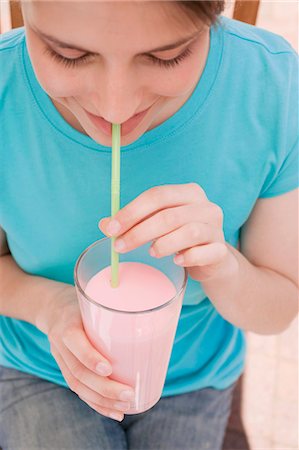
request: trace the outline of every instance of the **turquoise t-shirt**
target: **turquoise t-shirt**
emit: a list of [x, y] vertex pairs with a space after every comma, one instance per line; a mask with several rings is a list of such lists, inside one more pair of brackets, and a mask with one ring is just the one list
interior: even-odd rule
[[[196, 182], [204, 189], [210, 201], [219, 205], [224, 213], [224, 231], [227, 242], [237, 247], [241, 227], [247, 220], [258, 198], [274, 197], [298, 187], [297, 161], [298, 143], [298, 62], [296, 53], [284, 39], [269, 32], [229, 19], [221, 18], [221, 26], [211, 28], [211, 43], [205, 69], [194, 91], [186, 103], [164, 123], [147, 132], [135, 142], [122, 148], [121, 171], [121, 206], [127, 204], [142, 192], [156, 185]], [[27, 51], [24, 30], [20, 28], [1, 36], [0, 75], [1, 146], [0, 151], [0, 225], [6, 233], [11, 252], [16, 262], [25, 272], [72, 284], [74, 265], [80, 253], [93, 242], [103, 237], [97, 226], [99, 218], [110, 215], [111, 149], [94, 142], [90, 137], [75, 130], [63, 119], [37, 81]], [[200, 283], [189, 278], [163, 393], [167, 396], [207, 387], [225, 389], [237, 379], [244, 367], [245, 345], [244, 333], [221, 317], [203, 291]], [[50, 351], [47, 337], [30, 323], [1, 316], [2, 347], [0, 364], [27, 372], [62, 385], [67, 385]], [[30, 301], [24, 291], [24, 302]]]

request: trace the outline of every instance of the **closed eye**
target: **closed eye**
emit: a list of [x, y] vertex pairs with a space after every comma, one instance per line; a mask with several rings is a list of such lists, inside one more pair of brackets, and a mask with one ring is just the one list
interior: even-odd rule
[[49, 47], [45, 47], [45, 51], [44, 52], [45, 54], [49, 54], [50, 56], [53, 60], [63, 64], [65, 67], [69, 68], [76, 67], [87, 62], [89, 60], [91, 60], [92, 54], [83, 54], [82, 56], [75, 58], [68, 58], [63, 56], [59, 54]]
[[[52, 59], [58, 62], [63, 64], [66, 68], [72, 68], [77, 67], [92, 60], [95, 54], [88, 53], [76, 58], [68, 58], [59, 54], [49, 47], [45, 47], [45, 53], [50, 55]], [[173, 68], [179, 65], [186, 58], [192, 54], [192, 51], [188, 46], [183, 52], [174, 58], [166, 60], [158, 58], [152, 55], [147, 55], [147, 58], [154, 64], [160, 67], [165, 68]]]
[[186, 58], [192, 54], [192, 50], [188, 47], [180, 54], [174, 58], [166, 60], [155, 57], [152, 55], [148, 55], [148, 56], [152, 61], [153, 63], [165, 68], [171, 68], [177, 66]]

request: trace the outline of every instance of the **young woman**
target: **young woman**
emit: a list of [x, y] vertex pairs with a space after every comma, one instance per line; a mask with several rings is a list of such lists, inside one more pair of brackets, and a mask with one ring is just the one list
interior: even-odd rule
[[[1, 410], [0, 443], [3, 449], [198, 449], [220, 450], [229, 412], [233, 386], [243, 370], [245, 349], [244, 329], [263, 334], [279, 333], [287, 327], [297, 313], [296, 228], [295, 222], [298, 138], [298, 59], [288, 43], [272, 33], [219, 16], [224, 6], [223, 1], [189, 2], [84, 2], [57, 2], [27, 1], [22, 4], [25, 27], [1, 36], [0, 67], [1, 148], [0, 153], [0, 216], [1, 234], [0, 283], [2, 347], [0, 365]], [[139, 415], [125, 415], [134, 388], [111, 380], [112, 364], [91, 345], [84, 332], [73, 283], [74, 263], [83, 249], [105, 235], [117, 235], [117, 250], [122, 253], [151, 241], [156, 258], [174, 254], [176, 263], [187, 267], [189, 278], [162, 398], [153, 409]], [[122, 124], [122, 172], [121, 211], [110, 221], [111, 122]]]

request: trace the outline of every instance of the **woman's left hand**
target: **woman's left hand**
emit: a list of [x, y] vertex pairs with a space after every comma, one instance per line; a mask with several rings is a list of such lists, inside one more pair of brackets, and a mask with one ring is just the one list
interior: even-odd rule
[[99, 223], [99, 227], [104, 234], [117, 237], [115, 244], [115, 250], [119, 253], [130, 251], [148, 242], [153, 241], [150, 250], [150, 254], [158, 258], [175, 254], [174, 261], [177, 265], [185, 266], [193, 279], [200, 281], [216, 277], [218, 273], [223, 272], [231, 254], [230, 250], [225, 241], [223, 230], [223, 212], [219, 206], [209, 201], [203, 189], [195, 183], [157, 186], [142, 193], [118, 212], [113, 218], [103, 218]]

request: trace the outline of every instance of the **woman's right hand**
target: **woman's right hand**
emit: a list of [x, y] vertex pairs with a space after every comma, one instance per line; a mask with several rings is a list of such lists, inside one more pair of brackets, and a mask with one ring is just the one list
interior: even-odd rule
[[134, 398], [134, 392], [131, 387], [107, 378], [112, 372], [111, 364], [93, 347], [84, 330], [75, 289], [73, 285], [65, 285], [64, 289], [56, 293], [55, 297], [39, 315], [36, 321], [38, 328], [48, 336], [52, 353], [70, 389], [91, 407], [99, 413], [119, 421], [123, 420], [125, 411], [129, 409], [130, 403]]

